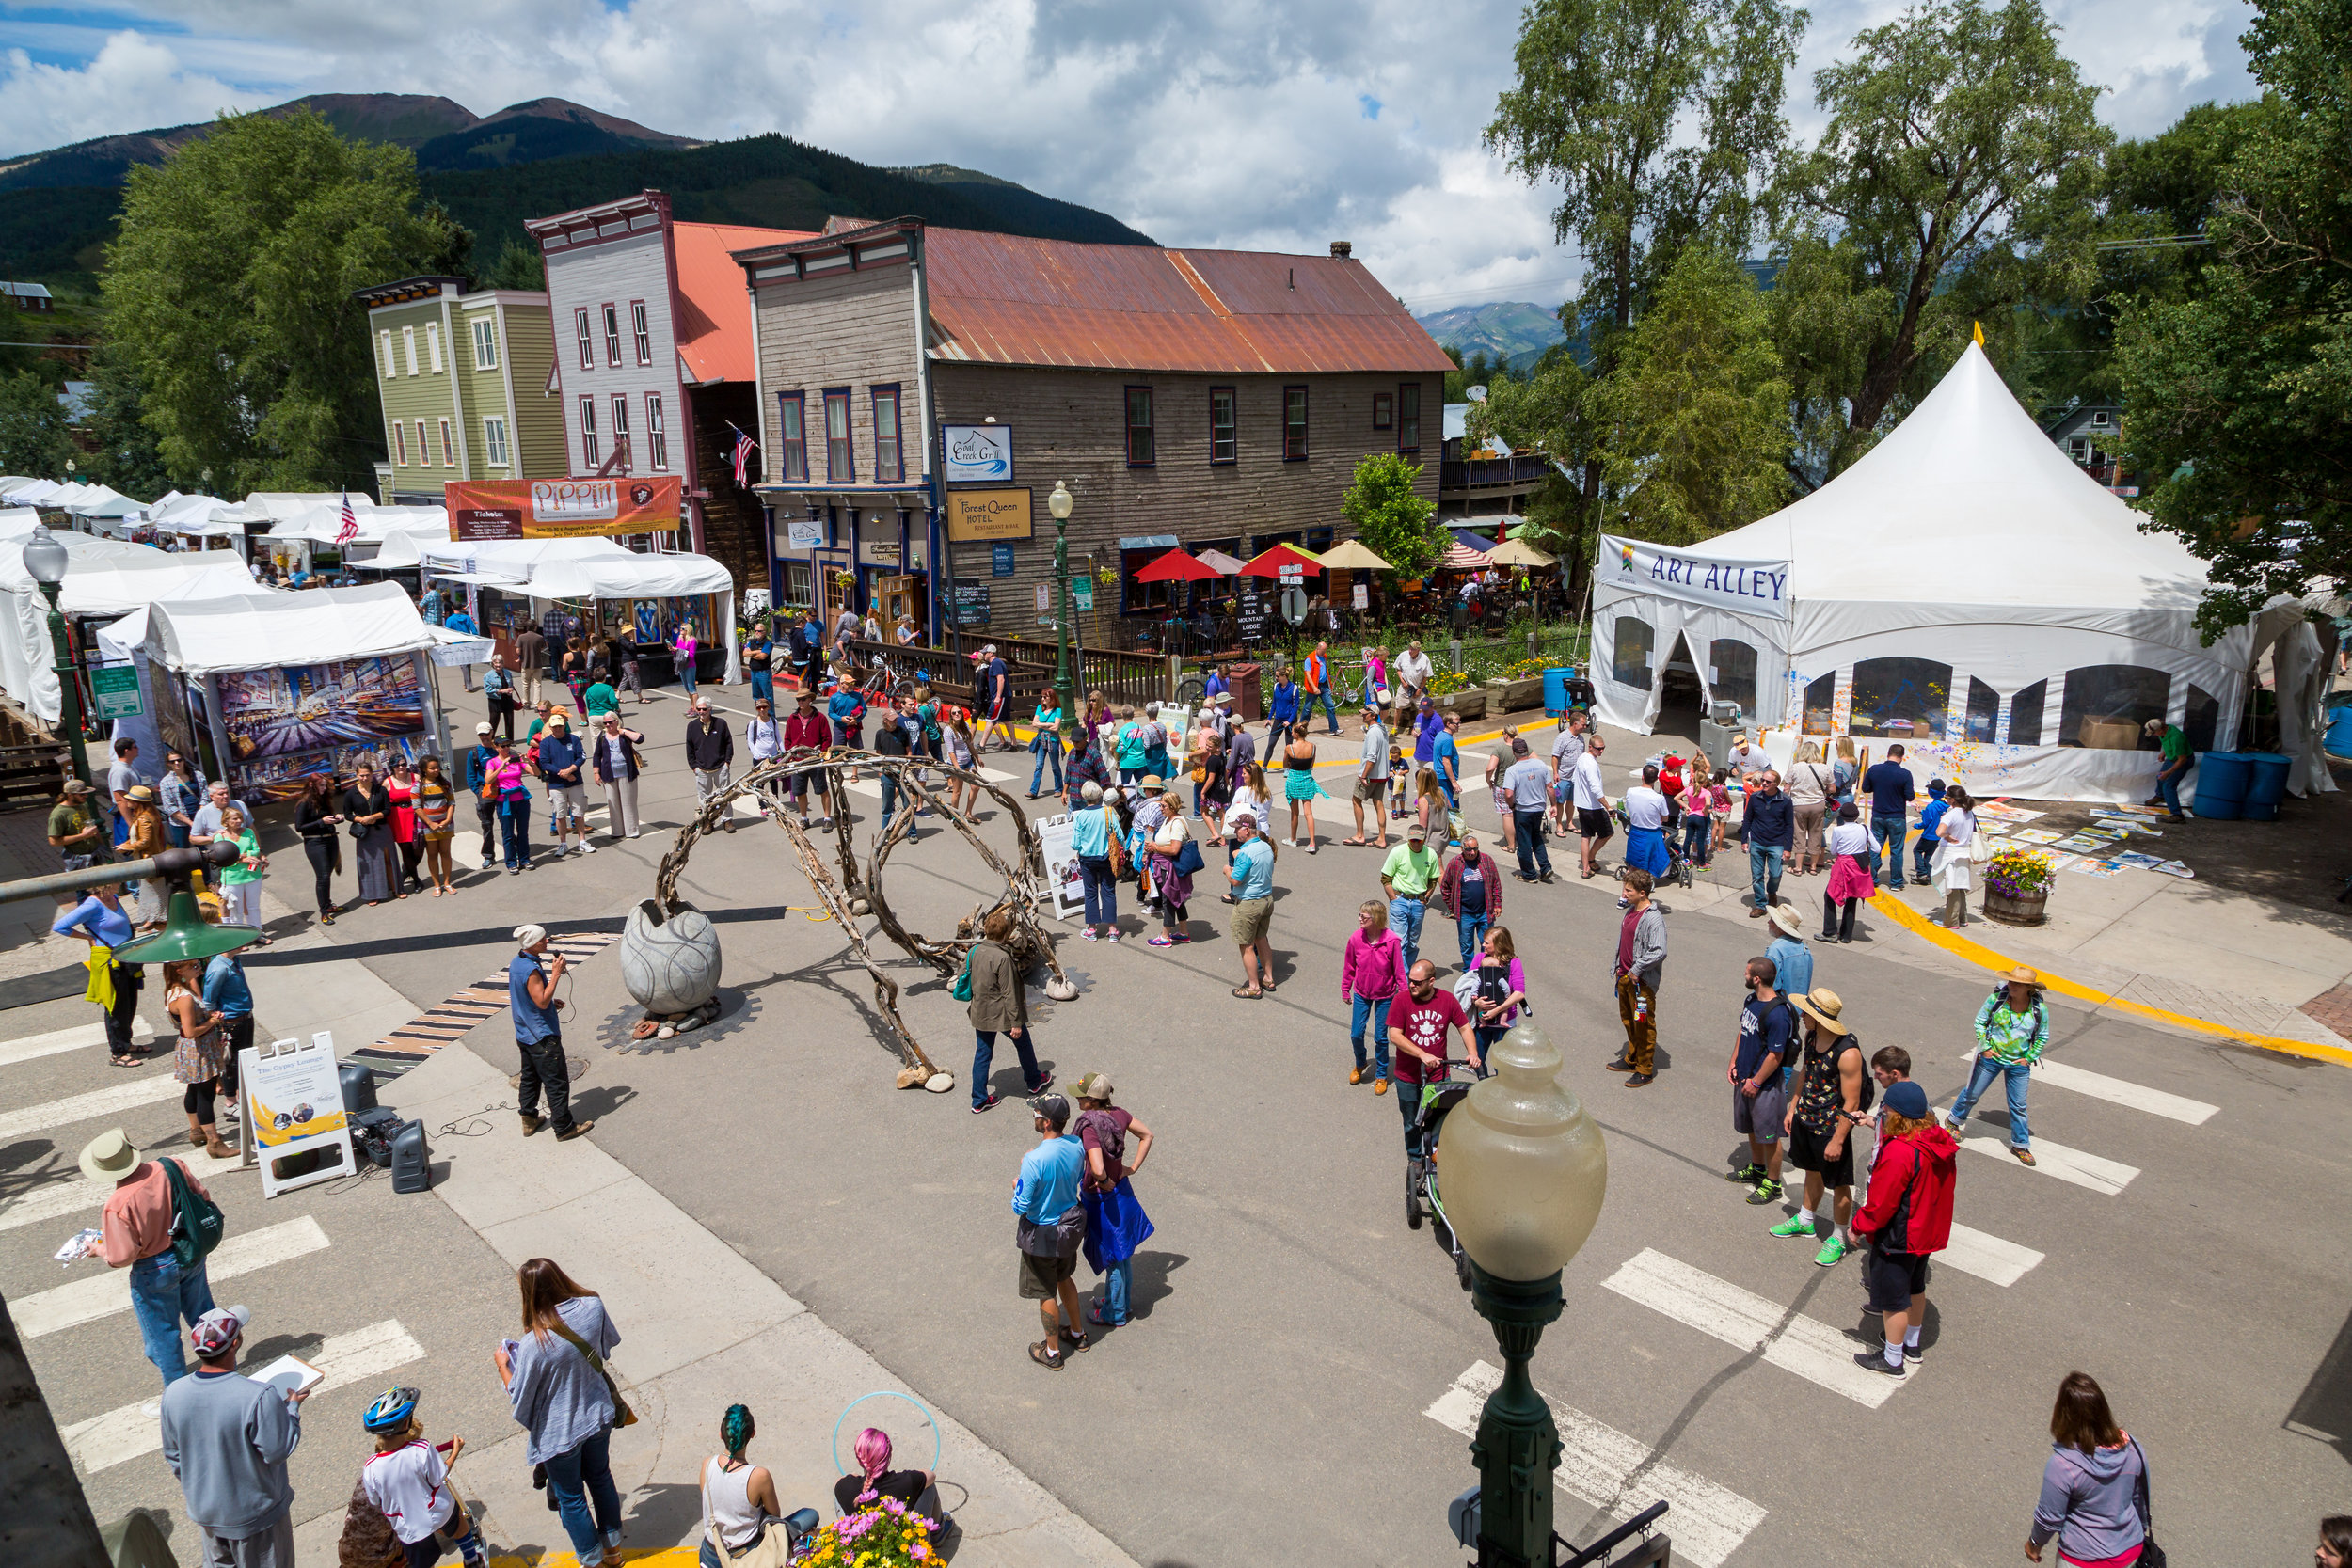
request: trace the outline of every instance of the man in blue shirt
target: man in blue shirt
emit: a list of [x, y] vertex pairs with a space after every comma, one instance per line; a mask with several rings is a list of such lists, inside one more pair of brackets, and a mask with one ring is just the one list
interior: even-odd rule
[[[550, 714], [545, 733], [540, 736], [537, 753], [538, 771], [548, 788], [556, 857], [595, 852], [589, 841], [585, 824], [586, 796], [584, 775], [588, 751], [580, 739], [571, 735], [565, 715], [559, 711]], [[567, 850], [566, 840], [571, 832], [579, 833], [578, 847]]]
[[[524, 1136], [532, 1135], [553, 1121], [558, 1141], [568, 1141], [591, 1131], [594, 1120], [574, 1121], [568, 1102], [568, 1067], [561, 1037], [559, 1011], [565, 1005], [553, 994], [567, 967], [567, 958], [559, 953], [545, 972], [539, 958], [548, 950], [549, 937], [544, 926], [525, 923], [513, 932], [520, 948], [508, 966], [511, 1008], [521, 1067], [517, 1088], [517, 1102]], [[549, 1117], [543, 1118], [535, 1111], [543, 1089], [548, 1101]]]
[[1071, 1112], [1066, 1097], [1049, 1092], [1029, 1101], [1040, 1143], [1024, 1156], [1010, 1204], [1016, 1214], [1020, 1297], [1039, 1303], [1044, 1338], [1029, 1347], [1030, 1359], [1057, 1372], [1065, 1365], [1063, 1343], [1082, 1352], [1089, 1347], [1073, 1276], [1076, 1258], [1085, 1234], [1086, 1213], [1080, 1199], [1080, 1180], [1086, 1158], [1079, 1139], [1066, 1134]]
[[1458, 779], [1460, 763], [1457, 737], [1460, 722], [1458, 716], [1450, 712], [1444, 716], [1443, 729], [1437, 736], [1433, 745], [1432, 759], [1450, 814], [1459, 814]]
[[1861, 783], [1870, 798], [1870, 824], [1878, 864], [1873, 868], [1882, 882], [1899, 890], [1905, 885], [1902, 859], [1905, 844], [1909, 805], [1915, 793], [1914, 777], [1903, 764], [1906, 748], [1898, 743], [1889, 747], [1885, 759], [1867, 769]]
[[233, 952], [215, 955], [205, 966], [199, 1002], [215, 1024], [225, 1027], [229, 1049], [228, 1065], [220, 1076], [219, 1086], [230, 1106], [236, 1105], [241, 1052], [252, 1046], [254, 1028], [252, 993], [239, 959]]
[[1942, 778], [1931, 779], [1927, 788], [1928, 799], [1921, 808], [1918, 835], [1915, 842], [1914, 862], [1915, 879], [1923, 884], [1931, 879], [1931, 857], [1937, 841], [1936, 834], [1942, 818], [1948, 807], [1946, 798], [1947, 786]]
[[1234, 996], [1254, 1000], [1274, 990], [1269, 940], [1273, 901], [1274, 850], [1260, 832], [1255, 816], [1245, 813], [1234, 819], [1232, 859], [1229, 873], [1236, 903], [1231, 926], [1241, 953], [1244, 984], [1232, 990]]

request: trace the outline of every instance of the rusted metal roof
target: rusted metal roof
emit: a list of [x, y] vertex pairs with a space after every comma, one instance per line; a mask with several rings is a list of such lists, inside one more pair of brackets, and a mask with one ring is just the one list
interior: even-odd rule
[[678, 353], [689, 379], [699, 385], [721, 381], [746, 383], [755, 381], [756, 370], [750, 311], [744, 298], [742, 271], [731, 261], [731, 251], [810, 238], [804, 231], [680, 222], [671, 225], [679, 302], [675, 329]]
[[1215, 373], [1444, 372], [1452, 364], [1428, 334], [1360, 262], [1327, 257], [1084, 244], [927, 228], [923, 245], [935, 356], [979, 363]]

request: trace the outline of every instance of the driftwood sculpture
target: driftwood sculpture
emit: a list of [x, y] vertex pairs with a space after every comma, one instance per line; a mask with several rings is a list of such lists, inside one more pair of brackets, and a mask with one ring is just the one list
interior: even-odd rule
[[[861, 751], [799, 749], [757, 764], [714, 797], [683, 827], [658, 867], [654, 894], [623, 935], [623, 974], [663, 973], [669, 1005], [675, 1006], [682, 986], [675, 974], [678, 955], [707, 953], [707, 997], [716, 993], [718, 958], [716, 934], [703, 915], [677, 896], [676, 886], [696, 844], [729, 822], [736, 800], [748, 796], [767, 805], [770, 820], [787, 836], [805, 878], [874, 982], [876, 1005], [894, 1035], [903, 1064], [898, 1086], [921, 1085], [942, 1094], [954, 1085], [953, 1074], [938, 1069], [925, 1053], [898, 1010], [899, 985], [875, 959], [858, 918], [869, 913], [895, 945], [947, 978], [957, 974], [987, 915], [1002, 908], [1014, 923], [1011, 947], [1024, 974], [1041, 963], [1052, 974], [1044, 989], [1054, 1000], [1073, 1000], [1078, 991], [1061, 969], [1040, 922], [1039, 900], [1048, 888], [1041, 843], [1022, 807], [1009, 792], [971, 771], [915, 757], [897, 757]], [[882, 892], [882, 872], [890, 855], [913, 830], [918, 807], [928, 807], [957, 831], [1007, 888], [1004, 895], [960, 919], [953, 935], [935, 939], [906, 929]], [[842, 786], [853, 772], [893, 778], [903, 803], [863, 866], [858, 860], [850, 814], [842, 807]], [[941, 778], [975, 785], [1001, 804], [1018, 838], [1018, 867], [1007, 864], [965, 813], [953, 807], [926, 780]], [[825, 830], [803, 829], [787, 785], [796, 776], [821, 780], [833, 799], [834, 864], [816, 840]], [[691, 942], [658, 955], [648, 951], [648, 934], [667, 920], [693, 930]], [[654, 1007], [654, 994], [638, 993], [640, 1005]]]

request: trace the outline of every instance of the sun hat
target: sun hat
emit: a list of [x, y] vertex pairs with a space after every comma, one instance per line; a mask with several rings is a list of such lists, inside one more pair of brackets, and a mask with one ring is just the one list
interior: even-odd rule
[[1794, 1006], [1824, 1029], [1832, 1033], [1842, 1036], [1851, 1033], [1849, 1027], [1838, 1022], [1842, 1009], [1842, 999], [1835, 992], [1823, 988], [1817, 988], [1807, 994], [1791, 998]]
[[2004, 981], [2024, 984], [2029, 986], [2038, 986], [2042, 983], [2038, 972], [2030, 966], [2018, 964], [2003, 974]]
[[156, 795], [151, 787], [140, 784], [123, 792], [124, 798], [129, 800], [141, 803], [153, 803], [156, 800]]
[[199, 1356], [212, 1357], [235, 1342], [251, 1320], [251, 1308], [238, 1305], [228, 1307], [216, 1307], [204, 1313], [190, 1328], [190, 1342]]
[[1928, 1103], [1924, 1089], [1916, 1083], [1906, 1080], [1888, 1085], [1883, 1100], [1886, 1110], [1913, 1120], [1925, 1120], [1928, 1115]]
[[78, 1163], [83, 1173], [93, 1181], [113, 1182], [129, 1174], [140, 1163], [139, 1151], [119, 1127], [95, 1137], [81, 1150]]
[[1803, 912], [1792, 904], [1784, 901], [1770, 907], [1767, 911], [1768, 923], [1786, 934], [1802, 942], [1804, 934], [1805, 920]]

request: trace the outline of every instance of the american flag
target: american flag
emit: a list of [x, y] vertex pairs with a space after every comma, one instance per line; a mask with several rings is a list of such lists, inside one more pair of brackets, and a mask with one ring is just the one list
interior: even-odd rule
[[342, 495], [341, 521], [336, 542], [339, 546], [349, 542], [356, 537], [359, 528], [346, 490]]
[[756, 445], [747, 434], [738, 427], [737, 432], [738, 439], [734, 446], [733, 458], [734, 481], [738, 488], [748, 488], [748, 465], [751, 454], [756, 449]]

